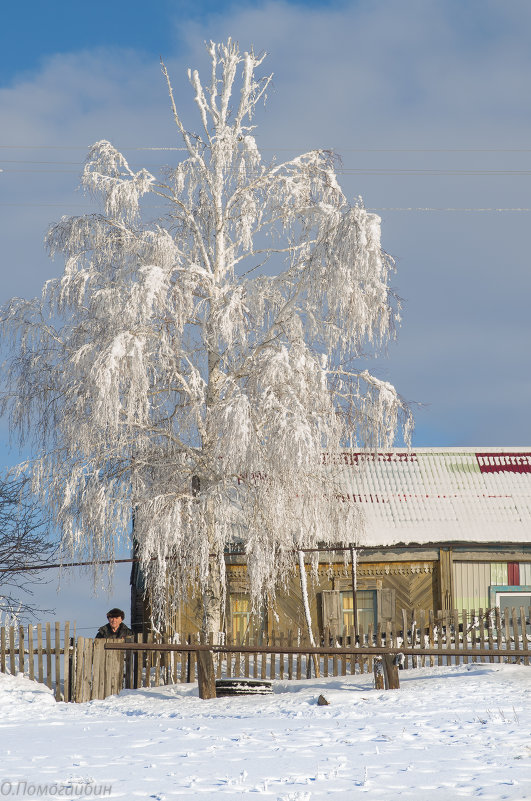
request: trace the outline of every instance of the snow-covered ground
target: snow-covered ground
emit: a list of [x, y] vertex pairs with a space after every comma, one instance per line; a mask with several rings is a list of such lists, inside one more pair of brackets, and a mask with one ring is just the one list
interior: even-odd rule
[[[106, 700], [76, 705], [55, 702], [49, 690], [24, 678], [0, 675], [0, 732], [1, 752], [0, 798], [48, 796], [165, 799], [240, 799], [259, 795], [281, 801], [313, 801], [317, 799], [414, 799], [420, 801], [446, 801], [464, 797], [518, 801], [531, 798], [531, 667], [512, 665], [472, 665], [402, 671], [400, 691], [374, 691], [371, 675], [274, 684], [274, 695], [202, 701], [197, 696], [197, 687], [185, 685], [125, 692]], [[328, 707], [316, 704], [321, 693], [330, 701]]]

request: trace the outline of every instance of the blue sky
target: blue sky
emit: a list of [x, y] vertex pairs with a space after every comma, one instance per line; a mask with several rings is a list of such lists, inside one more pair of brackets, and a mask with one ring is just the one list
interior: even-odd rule
[[[381, 213], [383, 246], [398, 262], [393, 286], [405, 302], [399, 339], [371, 369], [394, 384], [408, 401], [418, 402], [413, 446], [531, 446], [530, 398], [531, 282], [527, 241], [531, 213], [531, 5], [525, 0], [375, 0], [355, 2], [184, 3], [168, 0], [78, 3], [33, 1], [3, 8], [0, 53], [0, 203], [1, 303], [13, 295], [34, 296], [47, 278], [59, 274], [62, 264], [48, 260], [42, 244], [47, 229], [59, 216], [91, 209], [90, 200], [76, 190], [83, 159], [91, 142], [107, 137], [136, 164], [151, 167], [178, 158], [178, 154], [137, 149], [177, 145], [158, 59], [162, 54], [170, 71], [178, 103], [191, 128], [196, 124], [186, 67], [207, 67], [203, 41], [233, 36], [243, 46], [269, 52], [264, 68], [275, 73], [273, 90], [257, 122], [257, 139], [264, 154], [284, 156], [316, 147], [333, 147], [343, 158], [339, 179], [349, 199], [362, 195], [366, 206]], [[81, 584], [58, 596], [49, 587], [60, 618]], [[110, 602], [127, 605], [124, 576]], [[5, 463], [13, 463], [19, 456], [2, 448]], [[86, 616], [96, 614], [85, 602]], [[96, 601], [104, 612], [108, 601]]]

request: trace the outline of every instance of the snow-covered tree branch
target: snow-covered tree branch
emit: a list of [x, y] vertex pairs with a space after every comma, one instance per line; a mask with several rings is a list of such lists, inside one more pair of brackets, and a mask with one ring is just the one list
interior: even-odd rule
[[[281, 164], [264, 164], [253, 135], [252, 120], [256, 106], [265, 96], [271, 77], [255, 77], [263, 58], [243, 52], [231, 41], [209, 47], [213, 70], [205, 86], [196, 71], [189, 73], [204, 133], [190, 135], [179, 114], [165, 67], [174, 119], [189, 155], [162, 180], [145, 170], [135, 172], [110, 142], [100, 141], [91, 148], [82, 178], [83, 186], [101, 198], [105, 213], [64, 218], [49, 231], [48, 250], [65, 258], [63, 277], [45, 284], [42, 297], [30, 303], [14, 299], [3, 311], [4, 330], [13, 338], [3, 403], [22, 440], [32, 436], [40, 454], [31, 467], [34, 486], [47, 502], [63, 533], [64, 546], [94, 558], [112, 555], [116, 538], [129, 531], [134, 508], [135, 536], [156, 613], [161, 610], [169, 572], [178, 600], [196, 579], [205, 593], [205, 630], [218, 628], [223, 581], [223, 552], [236, 539], [245, 548], [254, 599], [273, 592], [279, 579], [295, 567], [294, 551], [323, 542], [355, 542], [361, 524], [354, 504], [339, 502], [333, 475], [321, 456], [347, 445], [389, 447], [402, 418], [407, 432], [411, 425], [409, 413], [392, 386], [352, 367], [358, 357], [383, 345], [392, 335], [397, 312], [387, 281], [394, 264], [380, 246], [380, 220], [360, 203], [349, 206], [336, 180], [334, 154], [318, 149]], [[165, 214], [156, 222], [143, 223], [142, 204], [152, 196], [165, 201]]]

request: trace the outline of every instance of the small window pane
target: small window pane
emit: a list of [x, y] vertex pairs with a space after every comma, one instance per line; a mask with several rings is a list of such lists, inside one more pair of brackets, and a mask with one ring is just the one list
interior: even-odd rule
[[246, 636], [248, 630], [250, 614], [250, 602], [248, 596], [238, 595], [234, 595], [230, 597], [231, 611], [231, 628], [233, 640], [237, 641], [238, 637], [242, 639]]
[[[377, 615], [376, 612], [376, 591], [372, 590], [360, 590], [356, 592], [358, 625], [363, 627], [364, 632], [366, 632], [369, 624], [376, 626]], [[353, 628], [353, 596], [352, 591], [341, 593], [342, 600], [343, 622], [344, 628]]]

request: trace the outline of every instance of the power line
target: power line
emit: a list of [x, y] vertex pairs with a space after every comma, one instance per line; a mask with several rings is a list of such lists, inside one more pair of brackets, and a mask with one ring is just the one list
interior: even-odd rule
[[[376, 213], [385, 212], [438, 212], [445, 213], [449, 212], [462, 213], [526, 213], [531, 212], [531, 208], [525, 207], [367, 207], [367, 211]], [[94, 208], [92, 205], [73, 204], [69, 201], [59, 202], [7, 202], [0, 201], [0, 207], [43, 208], [62, 208], [86, 210]]]
[[[478, 147], [470, 148], [363, 148], [341, 147], [322, 147], [317, 149], [340, 153], [344, 152], [377, 153], [478, 153], [531, 153], [531, 148], [482, 148]], [[73, 145], [19, 144], [0, 144], [0, 149], [61, 150], [87, 150], [90, 146], [86, 144]], [[150, 146], [122, 145], [122, 150], [147, 151], [177, 151], [186, 152], [186, 148], [182, 146]], [[301, 146], [283, 147], [276, 148], [261, 146], [260, 150], [286, 152], [299, 151]]]
[[[334, 171], [339, 175], [390, 176], [491, 176], [499, 177], [504, 176], [531, 176], [531, 169], [518, 169], [514, 170], [504, 169], [496, 170], [492, 169], [448, 168], [439, 169], [435, 168], [393, 168], [349, 167], [339, 167]], [[60, 174], [67, 173], [77, 173], [79, 170], [69, 169], [58, 169], [54, 167], [54, 169], [39, 169], [15, 167], [2, 168], [4, 173], [30, 173], [41, 174], [56, 173]], [[42, 165], [69, 165], [82, 167], [84, 162], [58, 161], [10, 160], [0, 158], [0, 164]], [[159, 163], [146, 166], [152, 168], [163, 168], [168, 165]]]

